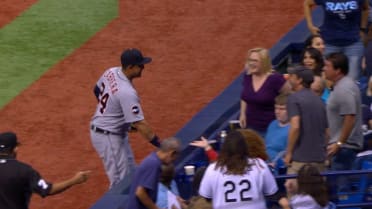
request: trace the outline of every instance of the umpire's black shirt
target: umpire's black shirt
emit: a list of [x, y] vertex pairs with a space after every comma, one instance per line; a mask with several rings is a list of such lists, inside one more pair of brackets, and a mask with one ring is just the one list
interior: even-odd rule
[[24, 163], [20, 162], [11, 156], [4, 156], [0, 155], [0, 209], [28, 209], [28, 205], [33, 192], [37, 193], [41, 196], [44, 197], [48, 195], [51, 188], [51, 184], [42, 179], [38, 172], [28, 165]]

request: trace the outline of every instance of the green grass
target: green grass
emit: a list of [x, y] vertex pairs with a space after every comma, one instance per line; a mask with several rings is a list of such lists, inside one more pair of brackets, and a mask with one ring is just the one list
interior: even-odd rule
[[0, 29], [0, 109], [14, 97], [36, 80], [51, 67], [81, 45], [106, 25], [118, 15], [118, 0], [40, 0], [9, 24]]

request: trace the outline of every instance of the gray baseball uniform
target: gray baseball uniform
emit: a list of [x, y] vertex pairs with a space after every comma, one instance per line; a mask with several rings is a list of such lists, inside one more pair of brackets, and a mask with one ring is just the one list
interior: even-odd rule
[[100, 78], [97, 83], [97, 86], [101, 89], [98, 98], [98, 102], [95, 113], [91, 121], [91, 140], [94, 147], [103, 161], [105, 169], [110, 181], [110, 187], [120, 182], [123, 178], [135, 165], [134, 157], [128, 140], [128, 135], [127, 133], [131, 123], [143, 120], [144, 118], [142, 110], [140, 105], [140, 101], [136, 91], [128, 78], [124, 74], [121, 67], [114, 67], [107, 70]]

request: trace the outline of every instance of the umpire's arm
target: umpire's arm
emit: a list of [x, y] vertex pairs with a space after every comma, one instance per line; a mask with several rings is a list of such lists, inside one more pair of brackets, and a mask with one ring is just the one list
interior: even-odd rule
[[159, 137], [154, 133], [149, 124], [144, 120], [140, 120], [142, 121], [139, 121], [132, 123], [132, 127], [133, 127], [146, 139], [155, 146], [159, 147], [160, 146]]
[[63, 181], [57, 182], [58, 183], [53, 183], [52, 186], [51, 190], [50, 190], [48, 195], [54, 195], [62, 192], [66, 190], [75, 185], [83, 183], [88, 179], [91, 172], [92, 171], [79, 171], [72, 177]]

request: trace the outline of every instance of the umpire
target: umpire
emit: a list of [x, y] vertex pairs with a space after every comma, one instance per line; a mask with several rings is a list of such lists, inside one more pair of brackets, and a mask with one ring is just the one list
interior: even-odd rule
[[46, 181], [41, 177], [39, 173], [30, 166], [17, 160], [16, 161], [17, 149], [19, 143], [16, 134], [11, 132], [0, 133], [0, 209], [27, 209], [32, 193], [37, 193], [43, 197], [60, 193], [74, 185], [82, 183], [88, 179], [90, 171], [82, 171], [78, 172], [72, 177], [61, 182], [55, 183], [53, 184]]

